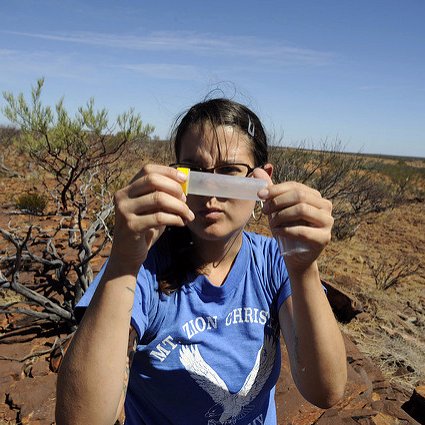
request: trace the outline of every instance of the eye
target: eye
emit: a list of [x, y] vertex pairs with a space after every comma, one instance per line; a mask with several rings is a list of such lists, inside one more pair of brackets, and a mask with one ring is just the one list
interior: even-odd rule
[[215, 172], [219, 174], [222, 174], [236, 176], [245, 176], [247, 172], [248, 168], [244, 165], [234, 164], [225, 164], [227, 165], [222, 165], [215, 168]]

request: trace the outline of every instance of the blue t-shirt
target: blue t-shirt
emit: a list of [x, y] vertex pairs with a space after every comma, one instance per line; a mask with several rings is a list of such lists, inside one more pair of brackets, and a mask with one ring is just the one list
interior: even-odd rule
[[[276, 424], [276, 413], [274, 392], [280, 369], [281, 361], [279, 339], [278, 310], [291, 291], [287, 270], [275, 239], [245, 232], [241, 248], [227, 277], [221, 287], [212, 285], [206, 276], [192, 274], [179, 290], [168, 296], [158, 291], [157, 272], [165, 260], [154, 246], [138, 274], [131, 322], [138, 333], [140, 340], [132, 364], [125, 406], [127, 425], [145, 424], [220, 425]], [[78, 303], [77, 310], [87, 307], [100, 280], [102, 270]]]

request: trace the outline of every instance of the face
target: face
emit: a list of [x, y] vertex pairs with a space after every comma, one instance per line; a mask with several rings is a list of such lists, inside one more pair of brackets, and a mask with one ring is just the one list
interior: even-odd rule
[[[181, 139], [181, 149], [178, 161], [187, 163], [206, 168], [210, 168], [222, 163], [245, 163], [253, 168], [254, 162], [248, 137], [241, 131], [229, 126], [221, 126], [215, 129], [208, 126], [198, 126], [186, 131]], [[256, 201], [251, 201], [189, 195], [187, 201], [188, 206], [195, 213], [195, 220], [187, 225], [195, 238], [214, 241], [221, 240], [226, 241], [240, 232], [248, 221]]]

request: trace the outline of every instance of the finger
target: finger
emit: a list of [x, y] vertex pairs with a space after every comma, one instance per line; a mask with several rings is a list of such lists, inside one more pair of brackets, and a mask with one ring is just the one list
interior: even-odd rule
[[[263, 213], [269, 214], [295, 205], [309, 205], [315, 208], [331, 213], [332, 209], [332, 202], [317, 195], [318, 192], [305, 186], [302, 188], [298, 188], [298, 190], [292, 190], [283, 192], [279, 192], [273, 197], [269, 195], [264, 205]], [[268, 189], [270, 192], [275, 188], [272, 187]]]
[[179, 197], [183, 192], [181, 184], [186, 181], [187, 177], [185, 174], [178, 170], [171, 167], [153, 164], [149, 164], [144, 166], [136, 176], [132, 180], [128, 188], [128, 193], [130, 197], [136, 197], [154, 190], [162, 190]]
[[175, 168], [159, 164], [145, 164], [133, 178], [130, 182], [131, 183], [143, 176], [152, 173], [157, 173], [179, 180], [185, 181], [187, 177], [185, 174]]
[[132, 185], [128, 187], [127, 194], [128, 198], [137, 198], [144, 195], [155, 192], [162, 192], [167, 193], [172, 196], [181, 200], [186, 201], [186, 197], [183, 191], [181, 184], [172, 179], [162, 175], [158, 174], [150, 174], [137, 179]]
[[158, 212], [143, 215], [139, 215], [133, 214], [128, 222], [128, 226], [131, 231], [135, 233], [142, 233], [149, 229], [155, 229], [167, 226], [177, 226], [182, 227], [186, 225], [186, 221], [182, 219], [179, 215], [171, 214], [167, 212], [161, 211], [156, 211]]
[[306, 226], [292, 226], [290, 227], [282, 227], [274, 230], [273, 234], [276, 236], [283, 237], [306, 242], [314, 244], [318, 246], [322, 246], [328, 244], [331, 239], [331, 233], [328, 229], [324, 229], [314, 228]]
[[325, 227], [332, 227], [334, 219], [326, 210], [317, 208], [309, 204], [298, 204], [285, 208], [269, 214], [270, 219], [269, 220], [271, 227], [279, 227], [292, 226], [299, 223], [305, 223], [309, 226], [320, 228]]
[[267, 198], [272, 198], [280, 194], [292, 191], [304, 193], [305, 195], [309, 194], [309, 195], [321, 198], [321, 193], [317, 190], [301, 183], [292, 181], [288, 181], [290, 182], [285, 182], [273, 185], [273, 186], [268, 188], [269, 190], [269, 194]]
[[194, 220], [194, 214], [189, 208], [186, 203], [165, 192], [154, 191], [140, 197], [127, 199], [123, 208], [131, 214], [140, 215], [154, 214], [162, 211], [163, 212], [180, 216], [183, 220], [190, 221]]

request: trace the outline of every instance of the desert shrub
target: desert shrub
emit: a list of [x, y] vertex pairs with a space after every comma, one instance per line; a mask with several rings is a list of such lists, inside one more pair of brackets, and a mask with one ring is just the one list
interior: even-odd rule
[[19, 173], [6, 164], [6, 161], [10, 162], [11, 158], [14, 158], [17, 154], [13, 147], [14, 141], [19, 137], [19, 130], [15, 128], [7, 126], [0, 126], [0, 177], [18, 177]]
[[274, 165], [274, 177], [277, 182], [294, 180], [308, 185], [318, 190], [323, 196], [332, 201], [334, 206], [333, 211], [335, 222], [333, 229], [333, 235], [338, 239], [344, 239], [353, 236], [358, 228], [362, 218], [370, 212], [380, 212], [395, 205], [396, 188], [390, 179], [377, 178], [366, 166], [366, 158], [360, 155], [343, 153], [343, 146], [338, 141], [331, 145], [324, 142], [318, 150], [307, 149], [302, 145], [297, 148], [270, 147], [270, 160]]
[[1, 110], [9, 120], [20, 129], [21, 138], [20, 143], [37, 165], [55, 177], [58, 197], [62, 210], [67, 211], [70, 206], [78, 201], [80, 179], [89, 176], [92, 183], [100, 182], [101, 186], [106, 186], [120, 174], [125, 166], [121, 160], [126, 150], [133, 150], [147, 139], [153, 130], [151, 125], [143, 125], [140, 116], [131, 109], [120, 115], [111, 124], [106, 109], [95, 110], [94, 100], [90, 99], [85, 106], [79, 108], [74, 118], [66, 111], [62, 98], [54, 107], [44, 106], [41, 101], [41, 96], [44, 80], [40, 78], [31, 93], [31, 99], [28, 103], [23, 94], [15, 96], [11, 93], [2, 93], [7, 105]]
[[144, 151], [147, 158], [161, 164], [167, 165], [173, 162], [175, 162], [173, 148], [170, 142], [166, 140], [153, 139], [144, 144]]
[[297, 148], [289, 148], [274, 146], [269, 147], [269, 160], [274, 164], [273, 175], [274, 180], [278, 183], [286, 181], [295, 181], [303, 183], [307, 183], [316, 169], [309, 169], [309, 165], [314, 157], [314, 152], [306, 149], [301, 146]]
[[381, 160], [377, 161], [368, 161], [365, 166], [365, 168], [379, 173], [387, 176], [395, 182], [413, 178], [413, 177], [418, 176], [425, 178], [425, 167], [417, 167], [407, 164], [405, 160], [399, 159], [397, 160], [389, 160], [385, 161]]
[[31, 163], [35, 163], [47, 178], [42, 180], [51, 198], [46, 198], [36, 193], [24, 195], [18, 199], [18, 207], [33, 213], [42, 213], [48, 201], [57, 206], [56, 214], [51, 221], [54, 225], [44, 229], [31, 220], [31, 225], [0, 228], [0, 236], [5, 243], [5, 255], [0, 257], [0, 282], [3, 288], [10, 289], [25, 297], [27, 303], [23, 308], [13, 304], [0, 308], [0, 313], [23, 313], [37, 321], [46, 321], [51, 324], [60, 322], [73, 329], [76, 324], [73, 311], [75, 306], [93, 279], [92, 262], [111, 241], [111, 232], [113, 228], [113, 192], [126, 181], [128, 171], [141, 160], [143, 146], [153, 129], [151, 125], [143, 125], [140, 116], [130, 109], [111, 122], [105, 109], [96, 110], [92, 99], [73, 116], [67, 112], [61, 99], [53, 108], [41, 104], [41, 93], [44, 81], [40, 79], [32, 90], [29, 102], [22, 94], [3, 93], [6, 105], [2, 110], [4, 114], [19, 130], [17, 143], [28, 153]]
[[416, 199], [420, 200], [424, 198], [425, 174], [425, 166], [418, 166], [418, 167], [407, 164], [405, 160], [401, 159], [395, 160], [386, 159], [388, 160], [372, 160], [365, 162], [364, 169], [372, 173], [376, 176], [384, 177], [390, 180], [394, 188], [393, 195], [394, 204], [397, 205], [410, 201], [412, 199]]
[[416, 274], [420, 268], [420, 264], [413, 258], [402, 256], [395, 258], [389, 258], [385, 255], [381, 254], [378, 260], [374, 261], [370, 258], [365, 259], [368, 266], [374, 279], [376, 288], [379, 290], [386, 290], [397, 285], [406, 277]]
[[335, 221], [332, 230], [333, 237], [334, 235], [337, 240], [342, 240], [352, 238], [355, 234], [359, 227], [361, 223], [361, 219], [355, 215], [347, 213], [348, 214], [340, 214]]
[[13, 127], [7, 126], [0, 126], [0, 145], [1, 147], [5, 147], [10, 146], [13, 142], [19, 135], [19, 130]]
[[355, 172], [350, 177], [349, 190], [344, 193], [344, 195], [349, 203], [352, 210], [358, 217], [372, 212], [382, 212], [394, 206], [395, 192], [394, 185], [389, 181], [377, 176], [363, 173]]
[[25, 212], [36, 215], [39, 215], [43, 213], [48, 203], [48, 199], [45, 195], [37, 193], [30, 193], [24, 194], [19, 196], [16, 203], [17, 208]]

